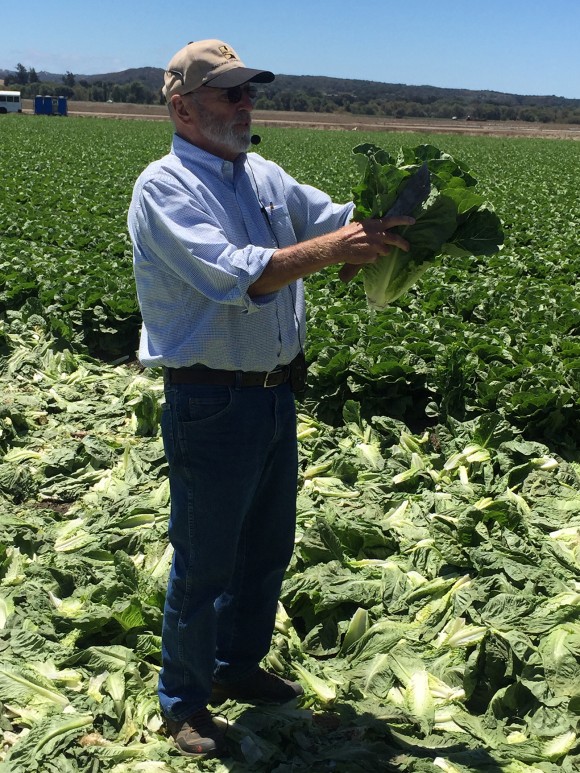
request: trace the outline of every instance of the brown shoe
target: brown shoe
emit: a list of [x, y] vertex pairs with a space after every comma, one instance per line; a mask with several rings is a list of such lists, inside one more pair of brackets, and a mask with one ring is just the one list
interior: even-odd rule
[[268, 704], [283, 704], [303, 695], [303, 689], [301, 684], [284, 679], [261, 668], [259, 668], [250, 675], [239, 681], [227, 683], [218, 683], [214, 682], [210, 702], [215, 703], [221, 703], [230, 698], [242, 702]]
[[186, 756], [197, 757], [201, 756], [210, 757], [220, 757], [226, 755], [225, 740], [225, 735], [222, 729], [214, 722], [211, 714], [206, 707], [184, 720], [175, 720], [164, 718], [167, 728], [178, 750]]

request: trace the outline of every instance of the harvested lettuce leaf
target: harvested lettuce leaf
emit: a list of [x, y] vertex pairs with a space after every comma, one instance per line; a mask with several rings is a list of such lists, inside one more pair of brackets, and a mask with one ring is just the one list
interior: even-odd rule
[[503, 242], [503, 233], [500, 219], [489, 202], [473, 190], [477, 181], [459, 162], [433, 145], [421, 145], [414, 148], [401, 148], [397, 159], [374, 144], [363, 144], [352, 149], [361, 174], [361, 182], [352, 190], [355, 207], [353, 218], [359, 220], [381, 217], [388, 213], [411, 175], [426, 161], [430, 173], [431, 191], [426, 201], [416, 207], [411, 214], [416, 220], [414, 225], [395, 228], [412, 246], [408, 252], [393, 247], [387, 255], [381, 256], [376, 263], [363, 266], [362, 275], [369, 308], [381, 310], [399, 298], [445, 253], [451, 256], [496, 254]]

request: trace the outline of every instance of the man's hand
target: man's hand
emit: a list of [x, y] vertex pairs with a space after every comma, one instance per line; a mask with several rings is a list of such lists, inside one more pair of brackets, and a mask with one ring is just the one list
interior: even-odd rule
[[389, 229], [401, 225], [411, 225], [415, 223], [414, 218], [406, 216], [387, 216], [379, 219], [370, 219], [359, 223], [365, 230], [373, 232], [377, 228], [380, 242], [378, 246], [379, 250], [376, 254], [373, 260], [355, 261], [350, 258], [345, 259], [345, 265], [340, 268], [339, 277], [343, 282], [347, 282], [354, 278], [365, 263], [370, 263], [374, 262], [381, 256], [387, 254], [393, 246], [408, 252], [409, 244], [404, 238], [397, 234], [392, 233]]

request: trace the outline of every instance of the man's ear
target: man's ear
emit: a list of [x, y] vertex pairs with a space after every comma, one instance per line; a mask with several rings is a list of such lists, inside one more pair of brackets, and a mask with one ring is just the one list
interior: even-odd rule
[[175, 115], [181, 120], [189, 121], [189, 114], [183, 98], [181, 95], [173, 95], [171, 98], [172, 107]]

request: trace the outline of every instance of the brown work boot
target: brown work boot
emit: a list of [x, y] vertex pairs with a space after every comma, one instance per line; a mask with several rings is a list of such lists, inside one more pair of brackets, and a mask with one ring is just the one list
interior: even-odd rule
[[301, 684], [284, 679], [261, 668], [259, 668], [250, 675], [241, 680], [228, 683], [218, 683], [214, 682], [210, 699], [212, 703], [220, 703], [230, 698], [241, 702], [267, 704], [284, 704], [304, 694]]
[[226, 754], [224, 731], [214, 722], [211, 714], [206, 707], [199, 710], [185, 720], [175, 720], [164, 718], [167, 728], [178, 750], [184, 755], [194, 757], [220, 757]]

